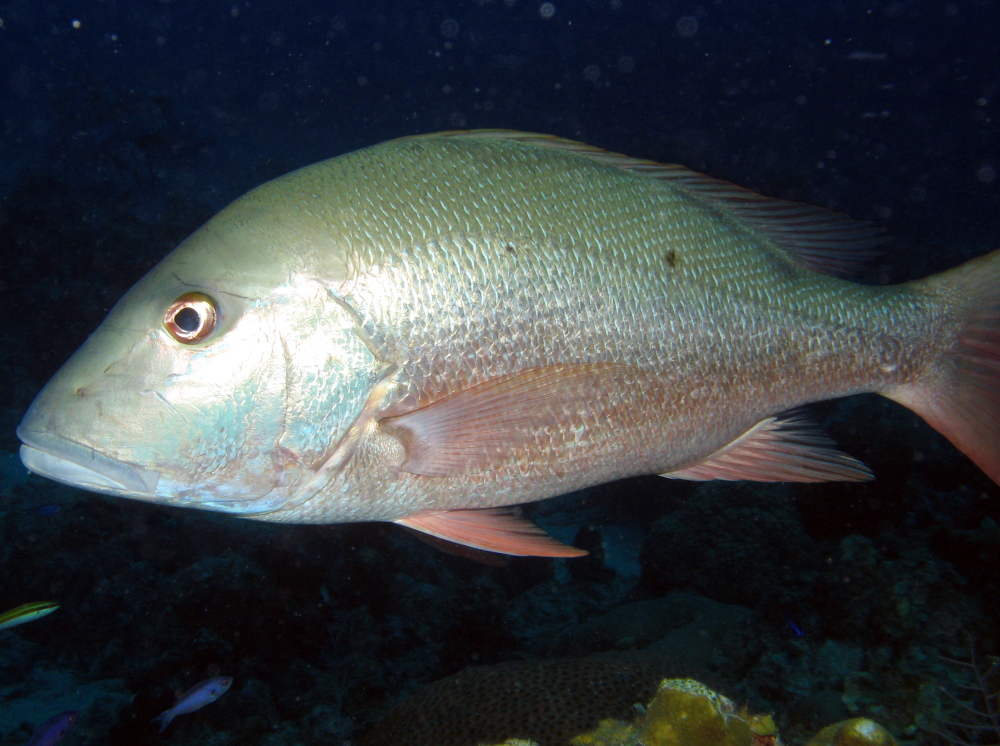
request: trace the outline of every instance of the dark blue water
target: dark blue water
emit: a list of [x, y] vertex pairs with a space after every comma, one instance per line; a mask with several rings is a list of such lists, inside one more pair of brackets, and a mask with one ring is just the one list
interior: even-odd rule
[[[902, 743], [932, 743], [957, 668], [941, 659], [1000, 653], [1000, 490], [909, 411], [873, 396], [820, 406], [814, 412], [845, 449], [874, 467], [873, 484], [796, 487], [692, 486], [648, 477], [535, 506], [533, 515], [556, 535], [595, 550], [578, 564], [531, 558], [497, 568], [438, 553], [393, 527], [370, 525], [315, 527], [270, 526], [98, 497], [27, 476], [16, 456], [15, 427], [37, 391], [133, 282], [212, 213], [249, 188], [296, 167], [389, 138], [444, 129], [498, 127], [552, 133], [644, 158], [680, 163], [761, 192], [839, 210], [886, 227], [894, 239], [864, 275], [868, 282], [899, 281], [939, 271], [997, 246], [1000, 230], [1000, 9], [996, 2], [638, 2], [631, 0], [309, 3], [183, 1], [15, 2], [0, 2], [0, 579], [0, 612], [29, 601], [59, 600], [58, 612], [0, 634], [0, 746], [25, 743], [34, 727], [62, 710], [81, 711], [66, 744], [297, 744], [357, 742], [404, 696], [470, 666], [616, 650], [631, 655], [657, 644], [680, 669], [757, 711], [773, 712], [791, 744], [848, 715], [870, 715], [890, 728]], [[236, 681], [221, 700], [176, 721], [162, 737], [148, 721], [194, 683], [224, 673]], [[662, 604], [687, 614], [740, 620], [717, 626], [687, 658]], [[463, 720], [480, 705], [460, 701], [436, 722]]]

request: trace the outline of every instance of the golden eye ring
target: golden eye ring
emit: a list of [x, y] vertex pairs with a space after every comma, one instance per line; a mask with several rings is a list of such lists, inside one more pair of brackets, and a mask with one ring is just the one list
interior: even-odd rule
[[177, 341], [184, 344], [193, 344], [203, 341], [216, 329], [218, 314], [214, 300], [205, 294], [193, 292], [180, 295], [169, 307], [164, 318], [164, 325], [168, 333]]

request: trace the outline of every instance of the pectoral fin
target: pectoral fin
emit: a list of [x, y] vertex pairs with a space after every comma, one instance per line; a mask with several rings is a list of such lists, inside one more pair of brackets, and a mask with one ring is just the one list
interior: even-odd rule
[[482, 383], [405, 414], [383, 418], [379, 423], [380, 429], [399, 439], [407, 453], [400, 470], [425, 476], [444, 477], [495, 469], [515, 455], [531, 453], [537, 446], [537, 438], [547, 429], [569, 428], [582, 419], [581, 413], [606, 396], [605, 391], [623, 389], [622, 381], [636, 373], [633, 367], [610, 363], [554, 365], [530, 369]]
[[565, 557], [585, 556], [587, 552], [561, 543], [552, 538], [536, 525], [516, 515], [509, 509], [465, 509], [419, 514], [396, 520], [397, 524], [448, 541], [481, 550], [519, 556]]
[[793, 415], [781, 418], [773, 417], [764, 420], [733, 441], [698, 464], [660, 476], [697, 481], [720, 480], [776, 482], [865, 481], [873, 478], [873, 474], [863, 463], [831, 447], [833, 441], [823, 433], [799, 416]]

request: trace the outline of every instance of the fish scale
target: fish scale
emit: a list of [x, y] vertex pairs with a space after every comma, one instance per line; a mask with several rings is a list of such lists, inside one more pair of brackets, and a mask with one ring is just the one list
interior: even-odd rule
[[[658, 473], [677, 478], [801, 481], [868, 479], [871, 472], [789, 411], [813, 401], [862, 392], [879, 392], [916, 410], [995, 478], [999, 479], [1000, 255], [992, 254], [936, 277], [893, 287], [865, 286], [844, 279], [881, 240], [873, 227], [827, 211], [764, 197], [682, 168], [622, 156], [556, 137], [504, 131], [477, 131], [406, 137], [316, 164], [258, 187], [226, 208], [158, 265], [114, 308], [108, 320], [41, 393], [19, 429], [24, 463], [39, 473], [95, 491], [282, 522], [391, 521], [442, 540], [491, 551], [568, 557], [581, 553], [547, 538], [506, 508], [623, 477]], [[195, 312], [203, 338], [178, 337], [168, 308]], [[116, 360], [113, 385], [100, 370]]]

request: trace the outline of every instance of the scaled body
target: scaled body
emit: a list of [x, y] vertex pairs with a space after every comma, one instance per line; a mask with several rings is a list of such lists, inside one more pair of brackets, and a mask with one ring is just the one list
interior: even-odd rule
[[628, 476], [661, 472], [684, 478], [803, 480], [868, 478], [864, 466], [830, 449], [814, 433], [774, 416], [808, 402], [865, 391], [884, 393], [919, 411], [997, 479], [998, 259], [993, 255], [932, 280], [891, 287], [862, 286], [834, 277], [873, 244], [874, 232], [841, 216], [764, 198], [676, 167], [660, 166], [541, 136], [489, 131], [432, 135], [394, 141], [297, 170], [238, 199], [181, 245], [122, 299], [102, 326], [39, 395], [18, 431], [26, 465], [44, 475], [101, 492], [288, 522], [393, 521], [470, 546], [530, 555], [557, 551], [507, 516], [475, 510], [513, 505]]

